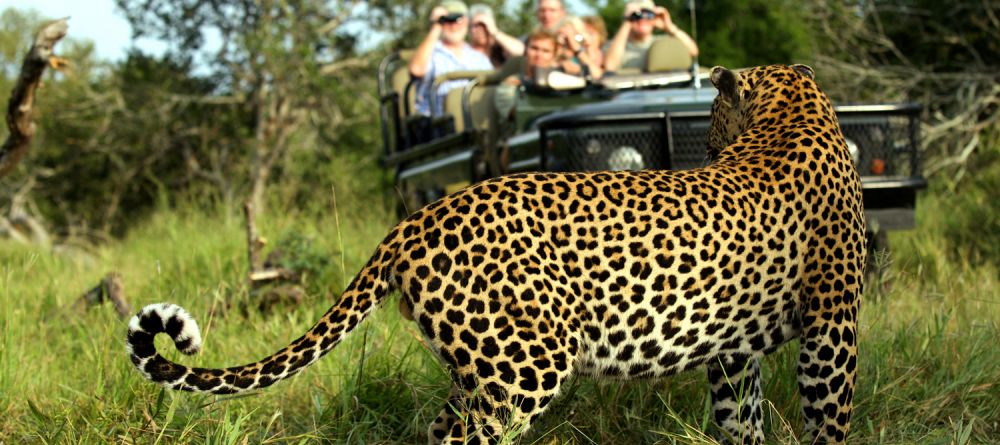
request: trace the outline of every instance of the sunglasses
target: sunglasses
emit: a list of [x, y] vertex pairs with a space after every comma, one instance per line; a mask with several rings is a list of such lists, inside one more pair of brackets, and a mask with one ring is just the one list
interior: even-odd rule
[[656, 14], [652, 11], [645, 9], [637, 12], [634, 12], [627, 17], [626, 20], [634, 22], [634, 21], [645, 20], [651, 20], [655, 18]]
[[450, 14], [448, 15], [442, 16], [438, 19], [438, 23], [442, 24], [451, 23], [455, 23], [465, 16], [461, 14]]

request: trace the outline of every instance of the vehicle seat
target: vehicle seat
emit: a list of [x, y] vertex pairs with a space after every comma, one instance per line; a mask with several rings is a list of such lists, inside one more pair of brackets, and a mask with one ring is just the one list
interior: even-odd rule
[[445, 101], [443, 105], [443, 111], [444, 115], [449, 115], [453, 117], [454, 121], [454, 130], [456, 133], [460, 133], [464, 131], [466, 127], [466, 123], [464, 117], [462, 104], [464, 88], [452, 88], [445, 96]]
[[414, 51], [412, 50], [404, 50], [399, 52], [400, 61], [404, 62], [393, 68], [391, 75], [391, 80], [392, 90], [396, 92], [402, 99], [405, 94], [405, 100], [399, 102], [398, 116], [405, 118], [406, 114], [405, 110], [413, 111], [416, 95], [415, 88], [407, 88], [411, 78], [408, 65]]
[[454, 88], [447, 93], [444, 105], [444, 114], [451, 114], [454, 118], [455, 132], [461, 132], [467, 130], [487, 130], [489, 126], [489, 121], [494, 112], [493, 101], [495, 87], [478, 82], [471, 87], [469, 92], [467, 113], [463, 106], [463, 96], [466, 88]]
[[687, 47], [677, 38], [670, 36], [659, 36], [653, 42], [648, 52], [644, 71], [648, 73], [653, 73], [684, 70], [688, 70], [692, 67], [693, 60]]
[[509, 57], [506, 62], [495, 71], [484, 79], [484, 84], [494, 85], [513, 75], [517, 75], [525, 70], [526, 59], [522, 56]]
[[379, 65], [378, 72], [378, 86], [379, 90], [383, 137], [385, 141], [385, 153], [387, 154], [404, 149], [409, 145], [404, 123], [406, 122], [407, 110], [412, 110], [415, 99], [415, 90], [410, 85], [410, 77], [408, 67], [409, 62], [414, 52], [413, 50], [404, 50], [386, 56]]
[[494, 96], [496, 91], [496, 87], [491, 85], [476, 84], [470, 92], [469, 101], [470, 124], [475, 130], [484, 131], [489, 131], [491, 125], [491, 121], [495, 120]]
[[[440, 116], [435, 116], [435, 120], [453, 120], [453, 128], [454, 133], [460, 133], [469, 129], [469, 122], [466, 122], [463, 106], [463, 97], [466, 87], [457, 87], [450, 90], [445, 95], [442, 107], [443, 114]], [[445, 82], [452, 80], [464, 79], [468, 80], [484, 78], [492, 73], [492, 71], [484, 71], [473, 70], [469, 71], [457, 71], [446, 73], [435, 78], [432, 88], [436, 90]]]
[[482, 149], [482, 155], [485, 162], [485, 167], [491, 176], [499, 175], [502, 171], [499, 161], [499, 144], [501, 133], [505, 127], [496, 106], [497, 85], [477, 84], [470, 94], [470, 113], [472, 124], [476, 130], [479, 145]]

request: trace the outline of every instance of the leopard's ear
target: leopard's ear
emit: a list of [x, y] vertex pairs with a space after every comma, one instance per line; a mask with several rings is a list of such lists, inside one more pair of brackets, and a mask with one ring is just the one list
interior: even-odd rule
[[800, 64], [794, 64], [790, 66], [790, 67], [797, 72], [802, 75], [810, 79], [814, 79], [815, 75], [814, 70], [810, 67], [806, 65]]
[[730, 106], [736, 106], [739, 101], [739, 93], [737, 89], [738, 82], [737, 75], [730, 70], [720, 66], [712, 67], [710, 76], [710, 80], [724, 100], [728, 102]]

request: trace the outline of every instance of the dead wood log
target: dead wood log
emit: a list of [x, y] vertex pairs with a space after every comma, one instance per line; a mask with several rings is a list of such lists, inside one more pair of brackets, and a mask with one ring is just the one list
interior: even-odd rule
[[67, 19], [61, 19], [45, 24], [38, 33], [32, 46], [24, 58], [20, 74], [9, 99], [6, 117], [9, 133], [8, 137], [0, 148], [0, 179], [14, 168], [27, 151], [36, 129], [32, 117], [35, 93], [40, 83], [42, 74], [46, 66], [50, 64], [57, 69], [63, 62], [54, 55], [54, 45], [65, 36], [68, 28]]
[[255, 214], [253, 202], [249, 200], [244, 203], [244, 211], [246, 223], [248, 266], [248, 283], [251, 291], [261, 285], [275, 280], [290, 281], [298, 281], [301, 277], [293, 271], [276, 264], [280, 256], [280, 252], [273, 252], [262, 265], [260, 258], [260, 251], [267, 244], [266, 240], [258, 236], [255, 220]]
[[29, 174], [26, 181], [12, 195], [10, 205], [6, 215], [0, 215], [0, 238], [7, 238], [23, 244], [33, 244], [37, 246], [51, 247], [51, 236], [40, 219], [32, 214], [38, 214], [38, 210], [29, 197], [31, 191], [36, 183], [36, 178], [35, 174]]
[[305, 292], [301, 286], [293, 284], [279, 284], [269, 288], [262, 289], [253, 293], [255, 297], [254, 302], [259, 312], [269, 312], [279, 306], [284, 305], [300, 305], [304, 298]]
[[119, 318], [124, 319], [132, 315], [132, 310], [125, 295], [124, 288], [120, 274], [115, 272], [111, 272], [104, 277], [99, 284], [82, 295], [78, 300], [81, 306], [88, 309], [103, 304], [104, 301], [111, 301]]
[[[253, 199], [244, 202], [244, 211], [246, 223], [248, 266], [247, 278], [249, 295], [256, 305], [257, 310], [261, 312], [269, 312], [278, 305], [283, 303], [300, 304], [305, 292], [298, 283], [301, 279], [300, 274], [279, 265], [282, 253], [277, 250], [271, 252], [262, 264], [260, 260], [261, 250], [266, 244], [266, 240], [260, 237], [257, 232]], [[243, 311], [247, 312], [247, 305], [243, 305]], [[282, 282], [293, 282], [287, 284]]]

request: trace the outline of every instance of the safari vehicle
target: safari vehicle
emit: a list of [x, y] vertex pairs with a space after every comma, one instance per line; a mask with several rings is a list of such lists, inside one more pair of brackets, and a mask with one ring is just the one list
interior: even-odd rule
[[[406, 70], [407, 53], [394, 54], [383, 60], [378, 69], [385, 165], [393, 171], [404, 211], [411, 211], [472, 183], [507, 173], [531, 171], [574, 171], [696, 168], [706, 164], [706, 137], [715, 90], [707, 82], [707, 73], [692, 63], [685, 50], [669, 39], [656, 41], [646, 63], [646, 72], [605, 77], [602, 81], [539, 92], [518, 89], [513, 123], [502, 121], [493, 103], [498, 90], [495, 74], [476, 72], [453, 73], [437, 80], [472, 79], [464, 88], [450, 90], [443, 105], [445, 115], [433, 119], [412, 115], [413, 85]], [[861, 178], [872, 248], [886, 246], [885, 231], [915, 227], [916, 191], [926, 186], [918, 165], [918, 104], [885, 105], [839, 105], [834, 107]], [[502, 131], [505, 123], [514, 127], [507, 135]]]

